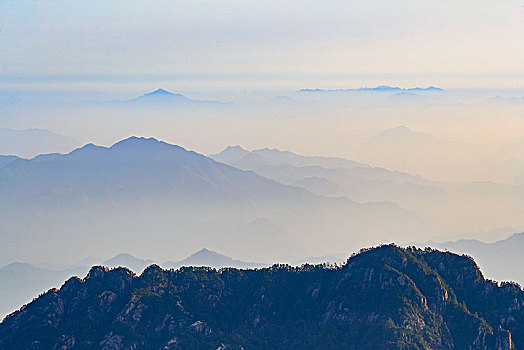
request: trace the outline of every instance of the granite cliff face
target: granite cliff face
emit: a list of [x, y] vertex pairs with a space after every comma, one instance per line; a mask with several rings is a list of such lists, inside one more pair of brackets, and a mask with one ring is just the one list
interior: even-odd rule
[[155, 265], [150, 266], [138, 277], [125, 268], [110, 269], [94, 266], [85, 279], [71, 278], [59, 290], [52, 289], [0, 323], [0, 349], [309, 349], [518, 349], [524, 347], [524, 293], [518, 285], [510, 283], [499, 285], [485, 279], [475, 263], [468, 257], [433, 250], [403, 249], [392, 245], [361, 251], [341, 267], [305, 265], [299, 268], [281, 265], [255, 270], [188, 268], [164, 270]]

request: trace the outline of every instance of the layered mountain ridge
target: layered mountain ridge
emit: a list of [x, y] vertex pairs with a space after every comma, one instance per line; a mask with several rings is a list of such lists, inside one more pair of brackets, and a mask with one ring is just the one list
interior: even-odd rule
[[[151, 138], [131, 137], [108, 147], [90, 144], [66, 154], [43, 155], [32, 159], [14, 159], [0, 169], [0, 231], [7, 243], [0, 247], [0, 264], [6, 264], [17, 260], [30, 261], [32, 255], [40, 255], [42, 260], [51, 260], [61, 251], [60, 257], [72, 264], [78, 255], [112, 255], [111, 247], [118, 243], [120, 251], [140, 251], [141, 255], [166, 260], [172, 256], [170, 248], [177, 244], [179, 251], [194, 251], [205, 245], [241, 258], [246, 257], [253, 261], [277, 260], [292, 251], [296, 254], [293, 258], [312, 255], [312, 242], [317, 242], [315, 254], [330, 254], [335, 246], [344, 245], [344, 249], [353, 250], [365, 245], [383, 241], [385, 229], [407, 235], [417, 232], [431, 232], [414, 213], [392, 203], [382, 202], [359, 203], [347, 197], [330, 198], [311, 193], [305, 189], [276, 181], [214, 160], [201, 154]], [[317, 236], [319, 231], [326, 232], [323, 237]], [[29, 240], [35, 243], [28, 247], [25, 243]], [[365, 231], [367, 236], [356, 234]]]

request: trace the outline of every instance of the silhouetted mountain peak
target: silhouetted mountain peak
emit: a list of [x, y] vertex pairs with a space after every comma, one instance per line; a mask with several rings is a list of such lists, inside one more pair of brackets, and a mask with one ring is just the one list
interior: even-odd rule
[[222, 258], [231, 259], [233, 259], [224, 255], [208, 249], [207, 248], [203, 248], [190, 256], [189, 255], [188, 259], [197, 258], [204, 258], [202, 257], [210, 258], [214, 258], [218, 257]]
[[[137, 276], [135, 273], [126, 267], [118, 267], [110, 269], [104, 266], [93, 266], [89, 271], [84, 281], [106, 281], [111, 282], [120, 281], [124, 279], [130, 282], [130, 278]], [[122, 282], [122, 288], [124, 285]]]
[[142, 277], [140, 278], [146, 278], [150, 276], [154, 276], [158, 274], [159, 272], [163, 271], [161, 267], [159, 265], [155, 264], [150, 264], [152, 265], [147, 266], [144, 270], [140, 276]]
[[217, 268], [227, 267], [242, 268], [252, 268], [264, 266], [268, 266], [265, 264], [253, 263], [236, 260], [231, 257], [227, 256], [206, 248], [203, 248], [189, 256], [183, 260], [176, 262], [170, 261], [163, 263], [164, 266], [177, 269], [183, 266], [205, 266]]
[[158, 89], [150, 93], [146, 94], [147, 95], [162, 95], [160, 94], [169, 95], [179, 95], [168, 91], [161, 88]]
[[85, 279], [86, 280], [90, 280], [100, 279], [104, 277], [109, 271], [110, 270], [106, 267], [102, 266], [94, 266], [92, 267], [91, 267]]
[[158, 89], [152, 92], [147, 93], [127, 101], [129, 103], [137, 105], [154, 106], [164, 106], [168, 107], [179, 106], [206, 106], [210, 107], [215, 106], [224, 106], [229, 104], [223, 102], [207, 100], [199, 100], [190, 98], [178, 93], [173, 93], [163, 89]]
[[228, 145], [224, 151], [248, 151], [246, 150], [239, 145], [230, 145], [229, 147]]
[[172, 146], [179, 147], [174, 145], [169, 145], [162, 141], [157, 140], [157, 139], [152, 137], [148, 138], [144, 137], [132, 136], [115, 143], [109, 148], [116, 149], [114, 148], [136, 147], [159, 146]]
[[392, 133], [407, 134], [414, 133], [413, 131], [404, 125], [400, 125], [400, 126], [395, 127], [387, 130], [385, 131]]
[[106, 147], [96, 145], [92, 143], [89, 143], [85, 145], [76, 149], [69, 153], [70, 154], [78, 153], [83, 152], [90, 152], [92, 151], [104, 149]]
[[139, 259], [129, 253], [119, 253], [112, 258], [107, 261], [113, 260], [120, 259]]
[[239, 160], [250, 153], [250, 151], [246, 150], [240, 146], [238, 145], [234, 145], [236, 146], [230, 146], [226, 147], [223, 151], [217, 154], [213, 155], [211, 155], [212, 158], [220, 162], [225, 162], [223, 163], [229, 164], [233, 163]]
[[386, 138], [411, 138], [415, 137], [417, 138], [438, 139], [431, 135], [419, 132], [414, 131], [406, 126], [401, 124], [400, 126], [394, 127], [383, 131], [376, 136], [375, 135], [375, 139]]
[[177, 97], [186, 98], [186, 97], [182, 95], [177, 93], [173, 93], [166, 90], [160, 88], [152, 92], [144, 94], [143, 96], [156, 97]]

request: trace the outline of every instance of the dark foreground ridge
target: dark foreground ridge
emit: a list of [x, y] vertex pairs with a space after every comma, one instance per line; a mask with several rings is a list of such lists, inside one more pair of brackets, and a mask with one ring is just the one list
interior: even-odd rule
[[298, 268], [282, 265], [256, 270], [185, 268], [177, 270], [163, 270], [155, 265], [148, 267], [139, 277], [123, 267], [111, 270], [102, 267], [93, 267], [85, 279], [71, 278], [59, 290], [53, 289], [5, 319], [0, 325], [0, 349], [408, 349], [524, 349], [524, 291], [515, 283], [498, 284], [485, 279], [472, 258], [430, 249], [422, 250], [387, 245], [363, 251], [352, 257], [341, 267], [304, 265]]

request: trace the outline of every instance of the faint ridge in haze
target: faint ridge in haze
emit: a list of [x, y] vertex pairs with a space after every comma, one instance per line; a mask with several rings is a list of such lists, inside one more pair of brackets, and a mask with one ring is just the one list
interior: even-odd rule
[[218, 269], [226, 267], [239, 268], [243, 269], [248, 268], [256, 268], [268, 266], [269, 264], [247, 262], [234, 259], [230, 257], [205, 248], [204, 248], [180, 261], [168, 261], [162, 264], [163, 267], [177, 269], [183, 266], [205, 266]]
[[251, 151], [246, 150], [237, 145], [235, 146], [229, 146], [221, 152], [217, 154], [210, 155], [210, 157], [218, 161], [235, 166], [236, 163], [240, 168], [247, 167], [258, 166], [266, 165], [289, 164], [295, 166], [321, 166], [327, 168], [343, 168], [368, 167], [368, 165], [355, 161], [337, 157], [319, 156], [306, 156], [295, 153], [289, 151], [285, 151], [274, 148], [264, 148]]
[[334, 89], [306, 88], [298, 90], [298, 92], [328, 93], [335, 92], [357, 92], [361, 91], [378, 92], [445, 92], [442, 88], [431, 86], [424, 88], [419, 87], [411, 88], [404, 88], [385, 85], [380, 85], [376, 87], [364, 87], [349, 89]]
[[102, 265], [109, 267], [120, 267], [118, 266], [126, 267], [130, 269], [137, 274], [139, 274], [148, 266], [155, 263], [155, 261], [150, 259], [141, 259], [136, 257], [129, 253], [121, 253], [105, 261]]
[[5, 128], [0, 128], [0, 155], [12, 155], [24, 158], [31, 158], [40, 154], [51, 153], [66, 153], [71, 151], [80, 145], [80, 142], [70, 137], [58, 134], [48, 130], [35, 128], [31, 129], [20, 130]]

